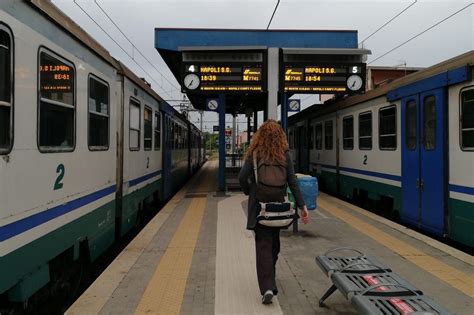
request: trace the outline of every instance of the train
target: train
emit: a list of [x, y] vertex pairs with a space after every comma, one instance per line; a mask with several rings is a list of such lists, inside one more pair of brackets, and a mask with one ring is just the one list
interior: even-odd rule
[[469, 252], [474, 248], [474, 151], [474, 50], [398, 79], [360, 95], [337, 98], [323, 104], [312, 106], [289, 118], [289, 143], [297, 171], [315, 174], [322, 190], [350, 201], [371, 208], [392, 219], [432, 236], [459, 244]]
[[[51, 283], [60, 278], [67, 268], [79, 262], [94, 262], [115, 243], [123, 238], [151, 209], [146, 205], [162, 203], [169, 199], [205, 162], [203, 135], [185, 116], [177, 111], [153, 90], [147, 82], [137, 76], [49, 1], [37, 0], [20, 1], [6, 0], [0, 3], [0, 303], [25, 303], [42, 288], [59, 286]], [[61, 283], [58, 290], [63, 290]]]

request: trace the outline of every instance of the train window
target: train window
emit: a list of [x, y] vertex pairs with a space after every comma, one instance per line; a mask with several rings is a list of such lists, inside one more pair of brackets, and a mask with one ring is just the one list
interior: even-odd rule
[[131, 98], [130, 102], [130, 106], [129, 111], [130, 111], [129, 124], [129, 147], [131, 151], [136, 151], [140, 149], [140, 143], [141, 121], [141, 107], [140, 103]]
[[367, 112], [359, 114], [359, 149], [362, 150], [371, 150], [372, 148], [372, 112]]
[[325, 149], [328, 150], [332, 150], [333, 148], [333, 121], [331, 120], [324, 122], [324, 126], [325, 130], [324, 129], [325, 137]]
[[393, 104], [391, 106], [379, 109], [379, 146], [381, 150], [395, 150], [397, 146], [396, 123], [396, 108]]
[[408, 150], [414, 150], [416, 147], [416, 138], [417, 140], [416, 132], [417, 128], [416, 123], [417, 125], [416, 112], [416, 102], [413, 100], [406, 103], [406, 146]]
[[91, 75], [89, 78], [89, 103], [88, 108], [89, 118], [88, 145], [90, 150], [108, 150], [109, 144], [109, 86], [103, 81]]
[[12, 36], [2, 24], [0, 24], [0, 154], [5, 154], [11, 151], [13, 134], [12, 126], [13, 128], [12, 101], [12, 81], [13, 74], [12, 67], [13, 63], [12, 44]]
[[423, 122], [424, 122], [423, 129], [423, 143], [425, 150], [434, 150], [436, 145], [436, 119], [435, 96], [429, 96], [424, 99]]
[[161, 113], [158, 111], [156, 111], [154, 115], [154, 134], [155, 138], [154, 149], [156, 150], [160, 150], [161, 146]]
[[313, 149], [314, 147], [314, 125], [310, 125], [309, 130], [309, 149]]
[[176, 149], [180, 149], [180, 145], [181, 129], [181, 125], [180, 127], [177, 123], [175, 126], [176, 130], [175, 143], [175, 147]]
[[173, 136], [173, 133], [171, 120], [169, 116], [167, 116], [167, 130], [166, 128], [167, 136], [167, 147], [171, 149], [172, 147], [172, 142], [171, 140]]
[[152, 127], [152, 111], [149, 107], [145, 106], [144, 113], [144, 150], [148, 150], [147, 151], [152, 149], [153, 125]]
[[474, 89], [466, 90], [461, 92], [461, 117], [460, 121], [461, 123], [460, 127], [461, 131], [461, 145], [462, 149], [469, 150], [474, 150]]
[[61, 58], [43, 50], [40, 50], [39, 63], [39, 134], [38, 141], [40, 152], [63, 151], [73, 151], [75, 142], [75, 71], [73, 64], [66, 61]]
[[346, 150], [352, 150], [353, 148], [353, 136], [354, 132], [353, 123], [353, 116], [348, 116], [343, 118], [343, 149]]
[[316, 144], [315, 146], [316, 150], [322, 150], [322, 140], [323, 142], [322, 135], [323, 131], [322, 128], [322, 124], [320, 123], [316, 125], [315, 132]]

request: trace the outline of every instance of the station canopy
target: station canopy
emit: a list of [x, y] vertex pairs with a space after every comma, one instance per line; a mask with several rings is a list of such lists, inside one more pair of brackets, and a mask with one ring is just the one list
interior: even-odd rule
[[[363, 55], [367, 54], [367, 50], [357, 48], [358, 42], [357, 31], [351, 30], [310, 30], [242, 30], [208, 29], [155, 28], [155, 47], [196, 109], [206, 110], [206, 100], [218, 97], [219, 93], [226, 93], [226, 112], [232, 114], [245, 113], [248, 108], [255, 110], [266, 110], [268, 94], [267, 83], [267, 52], [268, 48], [279, 48], [281, 52], [281, 62], [288, 61], [303, 62], [310, 56], [327, 63], [335, 57], [343, 55], [344, 61], [361, 61]], [[197, 80], [200, 88], [193, 87]]]

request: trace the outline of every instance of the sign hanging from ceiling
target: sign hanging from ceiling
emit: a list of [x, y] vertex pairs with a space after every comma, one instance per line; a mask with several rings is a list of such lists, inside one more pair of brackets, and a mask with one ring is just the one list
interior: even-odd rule
[[333, 94], [360, 93], [365, 91], [365, 81], [366, 65], [362, 63], [350, 64], [312, 64], [284, 62], [282, 68], [280, 79], [280, 90], [285, 93], [314, 94]]
[[260, 93], [266, 91], [266, 83], [264, 69], [261, 62], [238, 63], [234, 62], [204, 63], [196, 63], [186, 63], [183, 65], [182, 84], [182, 92], [187, 93], [207, 93], [227, 93], [231, 92]]

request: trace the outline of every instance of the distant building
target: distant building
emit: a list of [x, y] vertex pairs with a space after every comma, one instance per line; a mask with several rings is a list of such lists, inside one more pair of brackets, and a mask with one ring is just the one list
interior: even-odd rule
[[[397, 79], [418, 71], [425, 68], [419, 67], [404, 67], [406, 66], [399, 67], [377, 66], [367, 66], [366, 87], [366, 91], [372, 90], [378, 87], [382, 86], [391, 82]], [[324, 94], [320, 96], [321, 104], [333, 98], [335, 96], [331, 94]]]
[[398, 67], [376, 66], [367, 67], [367, 79], [366, 90], [371, 90], [389, 83], [397, 79], [418, 71], [424, 69], [420, 67]]
[[247, 131], [244, 131], [237, 135], [236, 140], [236, 145], [238, 149], [242, 144], [248, 142], [248, 135]]

